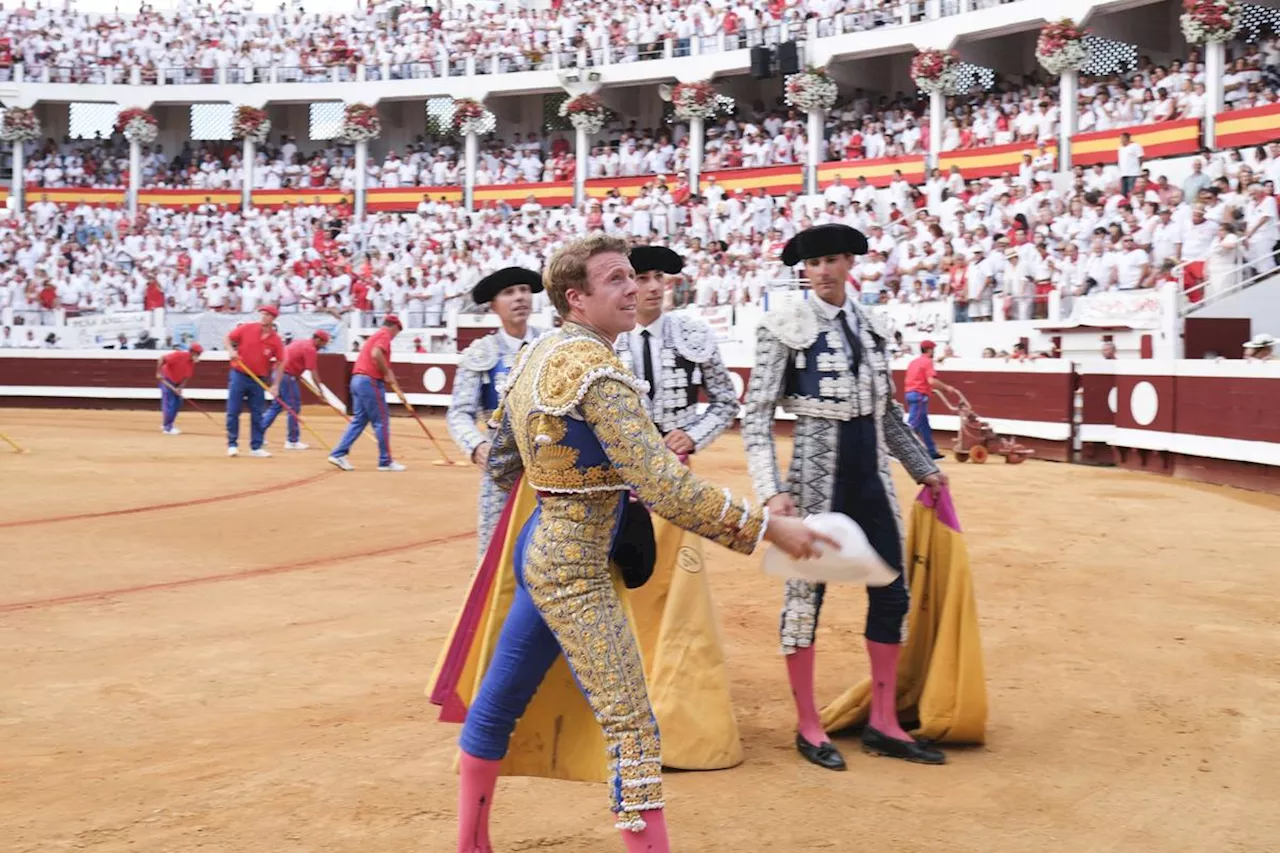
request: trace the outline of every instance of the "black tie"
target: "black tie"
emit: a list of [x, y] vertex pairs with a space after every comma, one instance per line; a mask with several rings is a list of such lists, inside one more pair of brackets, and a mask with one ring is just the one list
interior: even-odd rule
[[851, 365], [853, 373], [857, 375], [860, 365], [862, 349], [860, 343], [847, 322], [845, 310], [841, 309], [835, 317], [843, 333], [848, 346]]
[[643, 350], [643, 366], [644, 378], [649, 384], [649, 396], [651, 400], [655, 399], [656, 393], [656, 388], [650, 344], [651, 333], [647, 330], [642, 330], [641, 334]]

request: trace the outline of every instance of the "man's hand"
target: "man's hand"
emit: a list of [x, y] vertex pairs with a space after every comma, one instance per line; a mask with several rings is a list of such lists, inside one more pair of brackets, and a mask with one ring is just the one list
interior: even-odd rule
[[773, 544], [794, 559], [807, 559], [820, 557], [823, 551], [823, 545], [838, 551], [840, 546], [835, 540], [810, 528], [798, 518], [784, 517], [775, 518], [771, 515], [764, 535], [765, 539]]
[[766, 504], [771, 516], [796, 517], [797, 513], [794, 503], [789, 493], [782, 492], [767, 500]]
[[921, 484], [927, 486], [930, 490], [932, 496], [936, 499], [939, 497], [942, 489], [947, 487], [949, 483], [947, 476], [940, 471], [929, 475], [922, 480]]
[[674, 453], [686, 455], [691, 454], [695, 449], [695, 443], [683, 430], [675, 429], [668, 433], [664, 440], [667, 447]]
[[486, 467], [491, 447], [490, 442], [484, 442], [476, 447], [472, 454], [471, 459], [474, 464], [482, 469]]

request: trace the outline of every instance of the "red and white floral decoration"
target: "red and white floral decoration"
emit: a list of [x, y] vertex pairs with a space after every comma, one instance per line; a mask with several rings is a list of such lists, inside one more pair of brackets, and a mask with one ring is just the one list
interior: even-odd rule
[[1224, 42], [1229, 41], [1239, 29], [1242, 16], [1242, 4], [1229, 0], [1183, 0], [1184, 12], [1179, 20], [1185, 37], [1189, 43]]
[[602, 130], [607, 119], [607, 111], [602, 101], [593, 94], [582, 94], [566, 100], [560, 105], [558, 112], [561, 117], [567, 117], [572, 125], [577, 129], [583, 130], [588, 134], [596, 134]]
[[824, 68], [820, 67], [788, 76], [785, 80], [784, 89], [785, 100], [788, 105], [807, 112], [816, 110], [827, 111], [834, 106], [838, 97], [838, 88], [834, 80], [829, 76]]
[[247, 106], [239, 106], [236, 111], [232, 126], [232, 134], [235, 139], [247, 139], [258, 145], [265, 143], [270, 135], [271, 123], [265, 110]]
[[1040, 31], [1036, 47], [1036, 57], [1042, 67], [1051, 75], [1059, 76], [1068, 71], [1080, 71], [1088, 62], [1090, 54], [1085, 42], [1088, 32], [1074, 23], [1071, 19], [1064, 19], [1048, 24]]
[[732, 98], [719, 94], [708, 80], [699, 82], [678, 84], [673, 88], [671, 96], [675, 117], [682, 121], [689, 121], [696, 118], [709, 119], [721, 114], [733, 113], [736, 104]]
[[913, 58], [910, 70], [913, 80], [920, 91], [928, 93], [939, 92], [946, 94], [953, 94], [958, 90], [959, 76], [958, 67], [960, 63], [958, 54], [953, 51], [946, 51], [929, 48], [921, 51]]
[[470, 98], [461, 98], [454, 101], [454, 110], [453, 122], [455, 130], [463, 135], [488, 133], [494, 128], [494, 117], [478, 100]]
[[0, 121], [0, 141], [9, 142], [27, 142], [41, 139], [42, 133], [39, 119], [33, 109], [19, 107], [11, 107], [5, 111]]
[[117, 116], [115, 124], [115, 131], [122, 134], [131, 143], [147, 145], [155, 141], [158, 135], [158, 121], [153, 115], [141, 108], [135, 107], [121, 110]]
[[346, 104], [343, 122], [339, 131], [339, 137], [343, 140], [351, 143], [376, 139], [381, 135], [381, 121], [375, 106], [361, 103]]

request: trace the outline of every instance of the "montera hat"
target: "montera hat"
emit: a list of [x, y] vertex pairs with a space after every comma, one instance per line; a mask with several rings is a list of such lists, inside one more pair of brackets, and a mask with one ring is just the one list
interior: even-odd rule
[[483, 278], [473, 289], [471, 295], [475, 304], [480, 305], [489, 303], [506, 288], [521, 285], [527, 285], [533, 293], [541, 292], [544, 288], [541, 276], [538, 272], [524, 268], [512, 266], [499, 270]]
[[866, 236], [856, 229], [842, 224], [830, 223], [812, 227], [798, 233], [787, 242], [782, 251], [781, 260], [787, 266], [793, 266], [803, 260], [843, 254], [865, 255], [869, 248]]
[[663, 246], [638, 246], [631, 249], [629, 256], [630, 261], [637, 275], [657, 271], [673, 275], [681, 272], [684, 265], [684, 260], [678, 253], [671, 249]]

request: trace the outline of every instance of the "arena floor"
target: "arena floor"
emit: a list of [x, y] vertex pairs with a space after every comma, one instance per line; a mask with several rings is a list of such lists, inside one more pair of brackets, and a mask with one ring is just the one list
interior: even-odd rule
[[[410, 421], [395, 420], [392, 437], [407, 474], [377, 475], [371, 435], [356, 444], [353, 474], [336, 473], [317, 450], [228, 460], [216, 425], [186, 411], [180, 437], [161, 436], [153, 413], [0, 410], [0, 429], [31, 449], [26, 455], [0, 453], [0, 672], [0, 828], [5, 851], [365, 853], [452, 853], [456, 780], [450, 770], [456, 727], [439, 724], [422, 691], [473, 566], [475, 471], [433, 466], [430, 448]], [[832, 775], [804, 763], [792, 748], [792, 713], [775, 635], [780, 583], [759, 573], [758, 562], [711, 546], [709, 554], [747, 753], [746, 765], [726, 772], [668, 776], [668, 811], [675, 851], [826, 851], [1030, 853], [1041, 851], [1272, 851], [1279, 836], [1280, 596], [1278, 500], [1118, 471], [1033, 462], [1021, 466], [948, 464], [978, 586], [991, 708], [988, 746], [951, 752], [952, 764], [939, 769], [868, 758], [849, 747], [850, 772]], [[499, 784], [494, 827], [497, 851], [620, 851], [602, 786], [514, 778]], [[830, 590], [820, 641], [820, 701], [866, 673], [860, 637], [864, 592]], [[699, 461], [698, 471], [741, 490], [748, 484], [739, 438], [730, 435]], [[333, 442], [340, 422], [316, 416], [317, 429]]]

